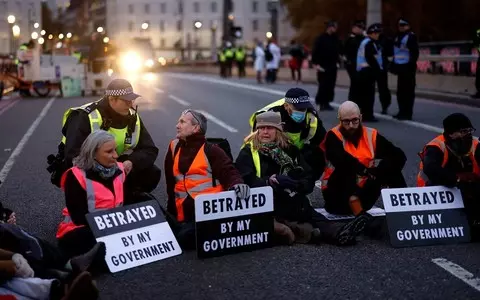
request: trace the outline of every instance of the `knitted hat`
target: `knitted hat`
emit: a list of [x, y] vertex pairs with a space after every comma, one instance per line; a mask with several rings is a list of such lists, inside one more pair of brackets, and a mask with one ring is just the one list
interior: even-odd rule
[[114, 96], [118, 97], [123, 100], [129, 101], [133, 101], [141, 96], [133, 92], [133, 88], [129, 81], [128, 81], [124, 79], [114, 79], [114, 80], [110, 82], [105, 91], [105, 95], [110, 96]]
[[461, 113], [453, 113], [445, 118], [443, 121], [444, 132], [448, 134], [452, 133], [465, 129], [473, 128], [473, 126], [471, 122], [468, 117]]
[[304, 109], [312, 108], [313, 110], [313, 106], [311, 102], [310, 103], [310, 98], [308, 92], [300, 88], [291, 88], [286, 92], [285, 97], [285, 102], [291, 104], [297, 109], [306, 110]]
[[268, 127], [267, 126], [276, 128], [281, 131], [283, 131], [281, 117], [280, 113], [276, 112], [269, 111], [258, 114], [256, 117], [256, 128], [264, 127]]

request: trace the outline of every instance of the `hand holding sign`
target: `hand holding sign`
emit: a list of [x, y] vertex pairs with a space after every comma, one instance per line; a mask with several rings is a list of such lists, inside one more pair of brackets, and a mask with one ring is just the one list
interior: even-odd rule
[[232, 187], [232, 190], [234, 190], [237, 198], [240, 199], [248, 199], [250, 195], [250, 188], [248, 185], [244, 184], [237, 184]]

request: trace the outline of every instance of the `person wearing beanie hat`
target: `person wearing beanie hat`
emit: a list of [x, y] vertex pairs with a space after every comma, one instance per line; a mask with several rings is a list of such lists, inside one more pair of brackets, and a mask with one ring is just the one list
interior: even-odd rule
[[267, 111], [257, 114], [256, 119], [256, 125], [253, 132], [245, 138], [243, 146], [236, 160], [236, 165], [245, 183], [252, 187], [271, 186], [274, 192], [275, 222], [274, 220], [275, 237], [278, 243], [284, 244], [317, 242], [324, 241], [342, 245], [354, 243], [357, 231], [363, 228], [363, 221], [359, 220], [347, 225], [329, 222], [325, 217], [314, 210], [306, 196], [313, 191], [315, 183], [314, 173], [311, 167], [305, 160], [299, 149], [293, 145], [283, 130], [281, 114], [279, 112]]
[[360, 107], [364, 122], [376, 122], [377, 120], [374, 116], [375, 84], [377, 81], [383, 68], [383, 58], [380, 47], [376, 43], [382, 30], [381, 24], [376, 23], [369, 26], [367, 30], [368, 37], [365, 38], [360, 44], [358, 49], [356, 67], [358, 82], [358, 97], [355, 101]]
[[321, 173], [320, 168], [323, 168], [322, 155], [318, 148], [326, 133], [323, 123], [319, 117], [310, 99], [309, 93], [303, 89], [299, 88], [291, 88], [286, 92], [285, 97], [266, 106], [252, 114], [249, 123], [253, 132], [256, 126], [256, 117], [260, 112], [271, 111], [280, 113], [284, 131], [294, 145], [301, 150], [306, 160], [313, 165], [318, 165], [320, 169], [316, 170], [319, 179]]
[[405, 18], [400, 18], [398, 22], [398, 28], [399, 32], [394, 41], [394, 54], [392, 64], [390, 68], [391, 72], [397, 75], [397, 98], [399, 110], [398, 114], [393, 117], [399, 120], [411, 120], [413, 115], [413, 110], [415, 97], [416, 75], [417, 62], [419, 55], [419, 47], [416, 35], [410, 30], [409, 22]]
[[344, 45], [345, 61], [345, 66], [350, 79], [350, 86], [349, 90], [348, 99], [352, 101], [356, 101], [358, 93], [356, 87], [356, 64], [358, 48], [365, 37], [363, 33], [365, 29], [365, 22], [361, 20], [357, 20], [353, 25], [349, 36], [346, 40]]
[[443, 120], [444, 133], [436, 137], [427, 144], [419, 155], [421, 159], [417, 181], [417, 186], [435, 186], [439, 185], [449, 187], [458, 187], [461, 191], [468, 219], [471, 226], [472, 234], [478, 240], [480, 240], [480, 200], [480, 159], [480, 148], [478, 139], [473, 137], [474, 128], [469, 118], [463, 114], [459, 113], [453, 113]]
[[125, 185], [125, 204], [131, 204], [137, 202], [156, 188], [161, 177], [161, 170], [154, 164], [158, 154], [158, 150], [136, 109], [134, 109], [134, 102], [141, 96], [136, 94], [130, 82], [124, 79], [114, 79], [107, 86], [104, 97], [97, 101], [68, 109], [63, 116], [62, 140], [58, 148], [59, 153], [55, 156], [51, 155], [47, 158], [50, 166], [48, 169], [52, 174], [51, 182], [60, 187], [60, 178], [64, 172], [73, 166], [72, 161], [80, 152], [80, 148], [93, 129], [102, 129], [114, 135], [117, 142], [116, 152], [119, 156], [118, 161], [123, 163], [127, 174]]
[[[166, 189], [168, 198], [167, 205], [167, 218], [181, 247], [185, 249], [195, 249], [195, 211], [194, 200], [197, 195], [216, 193], [229, 190], [235, 191], [236, 196], [242, 200], [250, 196], [250, 187], [244, 183], [242, 178], [226, 151], [220, 146], [222, 143], [216, 143], [206, 138], [207, 128], [207, 118], [202, 113], [188, 108], [179, 117], [176, 127], [176, 138], [170, 142], [164, 162], [164, 168], [166, 183]], [[224, 139], [224, 143], [229, 143]]]

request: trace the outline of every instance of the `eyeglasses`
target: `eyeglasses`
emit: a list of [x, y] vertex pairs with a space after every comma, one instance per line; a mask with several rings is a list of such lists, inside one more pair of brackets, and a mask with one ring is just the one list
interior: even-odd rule
[[456, 138], [462, 138], [469, 135], [471, 135], [477, 130], [474, 128], [466, 128], [455, 132], [454, 131], [451, 135], [450, 133], [451, 138], [455, 139]]
[[358, 125], [360, 121], [360, 118], [354, 118], [352, 119], [344, 119], [340, 120], [342, 124], [342, 125], [347, 126], [351, 123], [353, 125]]
[[196, 113], [194, 110], [190, 109], [187, 109], [183, 111], [182, 114], [183, 115], [187, 115], [185, 114], [190, 113], [195, 120], [196, 120], [197, 124], [201, 124], [200, 120], [197, 118]]

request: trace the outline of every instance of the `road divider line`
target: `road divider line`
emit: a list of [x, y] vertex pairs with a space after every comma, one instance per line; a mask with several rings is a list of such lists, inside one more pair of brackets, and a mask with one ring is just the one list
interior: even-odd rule
[[162, 90], [158, 88], [154, 88], [154, 90], [158, 93], [164, 94], [165, 92]]
[[436, 258], [431, 261], [448, 272], [454, 276], [458, 278], [476, 290], [480, 292], [480, 278], [476, 277], [471, 273], [460, 266], [446, 259], [442, 258]]
[[6, 101], [10, 101], [4, 105], [0, 107], [0, 115], [1, 115], [7, 111], [12, 107], [18, 103], [20, 99], [18, 98], [11, 98], [13, 99], [3, 100]]
[[184, 106], [189, 106], [192, 105], [188, 102], [173, 95], [172, 95], [167, 96], [171, 99]]
[[214, 116], [206, 112], [201, 110], [196, 110], [199, 112], [203, 114], [209, 120], [218, 125], [222, 127], [228, 131], [233, 133], [237, 133], [238, 131], [238, 130], [232, 127], [221, 120], [220, 120]]
[[15, 163], [16, 159], [20, 154], [30, 138], [42, 120], [46, 115], [53, 104], [56, 98], [57, 97], [52, 97], [47, 103], [22, 138], [16, 147], [13, 151], [3, 167], [0, 171], [0, 187], [5, 181], [10, 171]]

